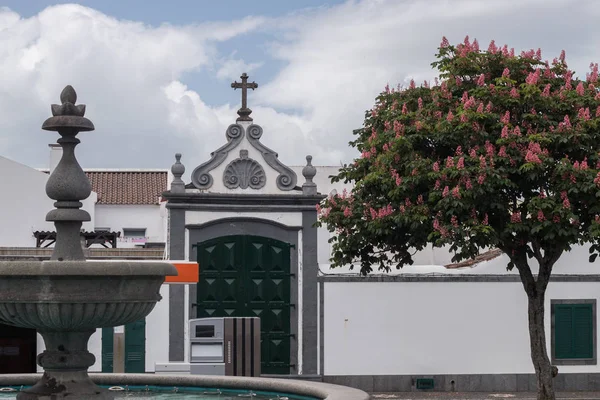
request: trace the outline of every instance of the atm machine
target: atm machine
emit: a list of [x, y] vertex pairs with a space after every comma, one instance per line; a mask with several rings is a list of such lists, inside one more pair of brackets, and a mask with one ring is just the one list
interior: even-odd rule
[[261, 366], [260, 317], [226, 317], [222, 318], [206, 318], [189, 320], [189, 334], [190, 374], [195, 375], [257, 376], [261, 374]]

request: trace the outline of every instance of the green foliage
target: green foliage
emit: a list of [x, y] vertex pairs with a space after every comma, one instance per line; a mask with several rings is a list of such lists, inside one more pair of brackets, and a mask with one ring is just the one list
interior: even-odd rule
[[363, 275], [371, 271], [374, 266], [384, 270], [413, 263], [412, 255], [430, 243], [436, 246], [450, 245], [455, 262], [474, 257], [484, 248], [498, 247], [511, 257], [509, 267], [527, 264], [527, 258], [535, 257], [541, 264], [551, 264], [572, 245], [590, 243], [590, 262], [594, 261], [600, 251], [600, 173], [600, 96], [597, 89], [598, 67], [594, 64], [586, 82], [574, 78], [564, 59], [564, 53], [552, 62], [542, 62], [540, 50], [524, 52], [517, 56], [506, 48], [498, 48], [492, 43], [487, 51], [480, 51], [476, 42], [470, 43], [468, 39], [456, 46], [443, 42], [432, 66], [440, 71], [441, 84], [416, 86], [412, 81], [410, 87], [396, 91], [388, 88], [377, 97], [375, 107], [366, 113], [364, 128], [355, 131], [356, 139], [349, 144], [363, 153], [360, 158], [342, 168], [333, 181], [354, 182], [352, 192], [328, 198], [321, 206], [319, 222], [336, 234], [331, 238], [334, 267], [360, 262]]

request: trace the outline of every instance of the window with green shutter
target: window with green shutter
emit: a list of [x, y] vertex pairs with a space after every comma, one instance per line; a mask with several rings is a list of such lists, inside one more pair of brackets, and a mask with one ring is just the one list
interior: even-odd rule
[[558, 365], [591, 364], [596, 364], [596, 300], [553, 300], [551, 304], [552, 322], [552, 354], [553, 362]]

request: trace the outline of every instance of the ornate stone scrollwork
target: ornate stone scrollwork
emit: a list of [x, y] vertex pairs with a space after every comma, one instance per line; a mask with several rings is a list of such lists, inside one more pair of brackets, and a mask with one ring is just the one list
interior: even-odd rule
[[192, 173], [191, 178], [192, 182], [196, 188], [203, 190], [209, 189], [213, 184], [213, 179], [209, 172], [224, 162], [229, 152], [233, 149], [242, 141], [244, 134], [244, 128], [238, 124], [231, 124], [226, 131], [227, 143], [216, 151], [211, 154], [211, 159], [197, 167]]
[[223, 176], [223, 181], [225, 186], [230, 189], [235, 189], [239, 187], [245, 189], [249, 187], [253, 189], [259, 189], [265, 186], [266, 182], [266, 175], [262, 166], [255, 160], [248, 158], [248, 150], [240, 150], [240, 157], [229, 163], [225, 169]]
[[246, 130], [248, 140], [252, 146], [262, 153], [263, 157], [267, 164], [277, 171], [279, 175], [276, 180], [276, 184], [279, 189], [283, 191], [293, 190], [296, 186], [297, 180], [297, 176], [293, 170], [282, 163], [278, 159], [278, 154], [261, 143], [259, 139], [261, 138], [263, 131], [259, 125], [251, 124]]

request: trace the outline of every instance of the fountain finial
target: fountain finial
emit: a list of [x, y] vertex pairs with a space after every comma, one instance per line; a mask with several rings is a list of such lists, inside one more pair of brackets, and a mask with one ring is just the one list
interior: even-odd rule
[[47, 181], [46, 192], [50, 198], [56, 200], [53, 206], [57, 207], [46, 215], [46, 221], [53, 221], [56, 227], [57, 237], [51, 260], [85, 260], [80, 240], [80, 233], [82, 222], [91, 220], [90, 216], [85, 210], [81, 210], [82, 205], [81, 200], [86, 199], [91, 193], [91, 185], [88, 178], [79, 164], [74, 153], [75, 148], [81, 141], [75, 137], [81, 131], [89, 131], [94, 130], [94, 126], [90, 120], [84, 117], [85, 111], [85, 105], [75, 105], [77, 95], [73, 87], [68, 84], [60, 94], [61, 105], [51, 104], [52, 116], [43, 123], [42, 130], [57, 131], [62, 136], [56, 141], [62, 148], [62, 158]]

